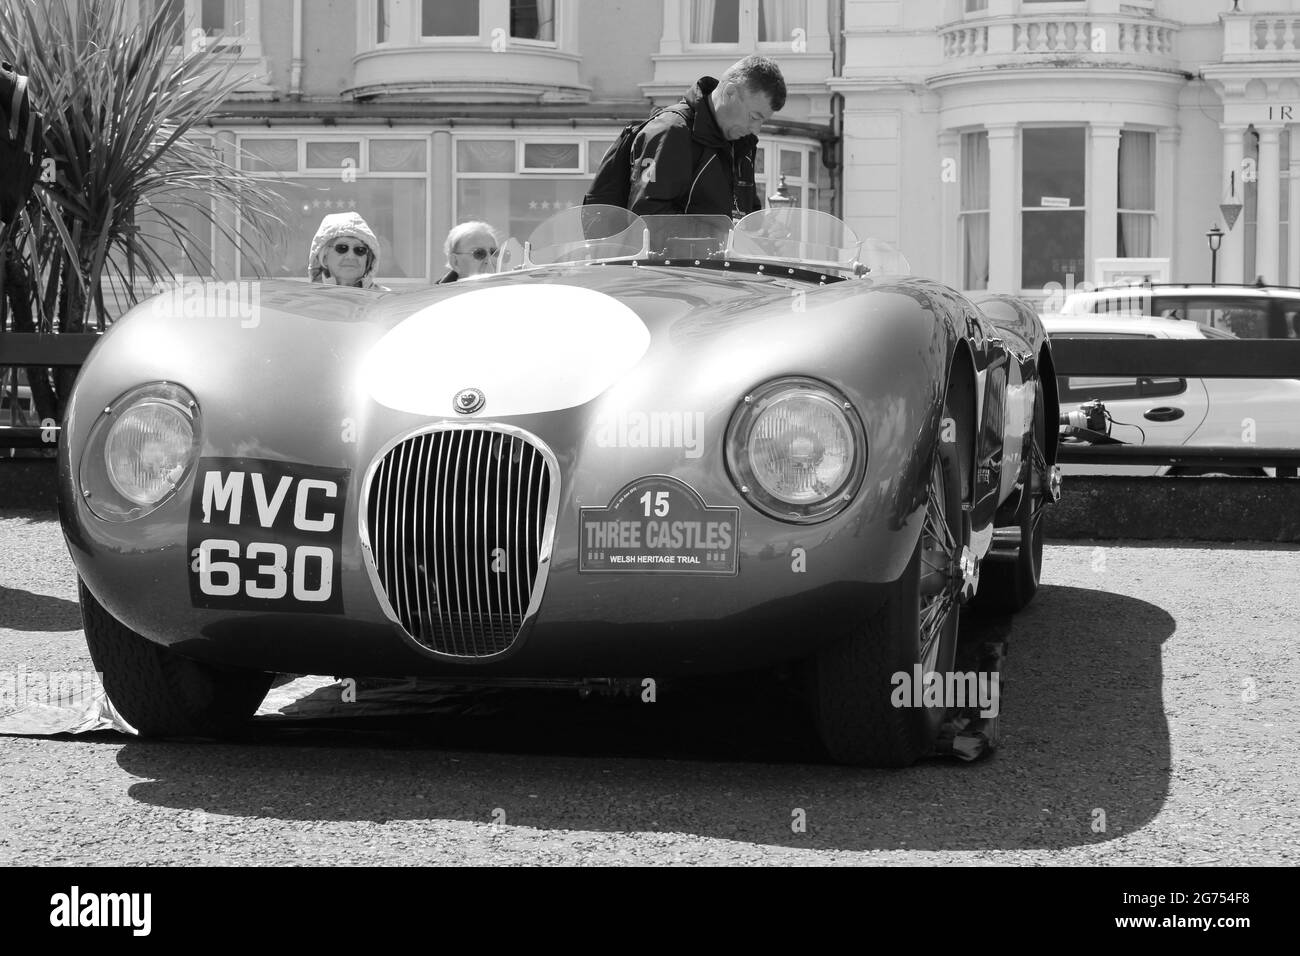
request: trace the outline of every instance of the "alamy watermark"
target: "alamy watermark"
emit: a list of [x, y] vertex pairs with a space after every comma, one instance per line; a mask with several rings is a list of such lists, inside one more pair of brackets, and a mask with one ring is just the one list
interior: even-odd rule
[[1076, 284], [1074, 274], [1067, 272], [1065, 284], [1053, 281], [1044, 285], [1042, 290], [1045, 296], [1041, 311], [1045, 313], [1061, 312], [1071, 295], [1106, 290], [1104, 306], [1095, 305], [1087, 310], [1091, 312], [1105, 312], [1150, 314], [1152, 292], [1150, 286], [1135, 280], [1125, 280], [1103, 285], [1096, 285], [1085, 280]]
[[703, 452], [704, 412], [659, 411], [649, 412], [630, 411], [598, 417], [595, 421], [596, 443], [601, 448], [679, 448], [684, 450], [686, 459], [699, 458]]
[[87, 706], [103, 693], [102, 675], [94, 671], [29, 671], [21, 669], [16, 671], [0, 671], [0, 713], [18, 712], [31, 705], [79, 708]]
[[260, 324], [260, 282], [243, 280], [219, 281], [189, 278], [177, 273], [170, 282], [155, 281], [150, 292], [156, 296], [150, 303], [155, 315], [170, 315], [188, 318], [240, 318], [242, 327], [253, 328]]
[[891, 675], [891, 705], [898, 708], [913, 707], [970, 709], [979, 707], [979, 717], [990, 718], [999, 714], [999, 690], [1000, 674], [996, 672], [923, 672], [920, 663], [914, 665], [911, 673], [900, 671]]

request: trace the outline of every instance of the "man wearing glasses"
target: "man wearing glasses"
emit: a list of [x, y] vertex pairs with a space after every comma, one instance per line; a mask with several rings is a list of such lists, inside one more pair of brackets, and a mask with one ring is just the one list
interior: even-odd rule
[[441, 284], [485, 274], [496, 273], [498, 264], [499, 246], [494, 229], [488, 224], [477, 220], [459, 224], [452, 228], [446, 237], [445, 250], [449, 270], [436, 284]]

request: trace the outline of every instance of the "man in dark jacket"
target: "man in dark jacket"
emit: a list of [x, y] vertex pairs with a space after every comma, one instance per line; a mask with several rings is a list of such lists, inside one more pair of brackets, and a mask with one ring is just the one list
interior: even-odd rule
[[755, 185], [754, 165], [759, 127], [786, 104], [786, 86], [778, 65], [768, 57], [748, 56], [730, 67], [720, 79], [701, 77], [678, 104], [659, 113], [646, 124], [633, 142], [629, 208], [638, 215], [683, 213], [740, 217], [763, 207]]

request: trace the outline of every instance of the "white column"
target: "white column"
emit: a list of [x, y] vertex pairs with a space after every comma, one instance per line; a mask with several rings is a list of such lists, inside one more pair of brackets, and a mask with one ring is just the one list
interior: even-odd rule
[[663, 22], [659, 50], [660, 55], [678, 55], [683, 52], [682, 31], [682, 13], [683, 5], [677, 0], [663, 0]]
[[957, 289], [964, 288], [964, 277], [961, 265], [961, 242], [959, 216], [961, 204], [960, 135], [955, 131], [942, 129], [938, 139], [942, 171], [956, 169], [955, 182], [944, 179], [941, 183], [940, 222], [939, 231], [941, 245], [940, 280]]
[[1018, 128], [1015, 124], [988, 125], [990, 179], [989, 212], [989, 291], [1014, 292], [1019, 291], [1020, 275], [1018, 218], [1021, 205], [1018, 186], [1017, 140]]
[[1168, 256], [1171, 260], [1170, 279], [1180, 275], [1179, 265], [1176, 261], [1177, 209], [1177, 167], [1178, 149], [1181, 132], [1178, 127], [1160, 129], [1157, 134], [1156, 155], [1156, 205], [1155, 230], [1152, 254], [1156, 257]]
[[1290, 285], [1300, 285], [1300, 136], [1296, 132], [1298, 127], [1290, 125], [1291, 143], [1291, 157], [1288, 171], [1290, 179], [1288, 225], [1288, 246], [1286, 283]]
[[1087, 199], [1087, 241], [1086, 268], [1091, 269], [1091, 275], [1075, 277], [1077, 282], [1088, 278], [1095, 282], [1100, 278], [1097, 272], [1097, 260], [1103, 258], [1115, 258], [1117, 251], [1119, 162], [1118, 153], [1121, 127], [1117, 124], [1092, 124], [1089, 128], [1089, 161], [1091, 185]]
[[[1241, 164], [1244, 157], [1243, 142], [1244, 128], [1220, 126], [1223, 133], [1223, 169], [1219, 202], [1227, 201], [1230, 183], [1235, 184], [1235, 202], [1244, 203], [1244, 189], [1241, 180]], [[1218, 261], [1218, 280], [1227, 283], [1239, 283], [1243, 281], [1245, 244], [1244, 207], [1234, 227], [1229, 231], [1225, 221], [1221, 226], [1227, 233], [1222, 241]], [[1208, 267], [1203, 270], [1199, 267], [1192, 270], [1194, 274], [1208, 274]]]
[[[1256, 273], [1269, 283], [1277, 283], [1279, 274], [1280, 186], [1280, 126], [1259, 126], [1260, 142], [1260, 157], [1258, 173], [1258, 196], [1256, 262]], [[1248, 282], [1256, 277], [1250, 275]]]

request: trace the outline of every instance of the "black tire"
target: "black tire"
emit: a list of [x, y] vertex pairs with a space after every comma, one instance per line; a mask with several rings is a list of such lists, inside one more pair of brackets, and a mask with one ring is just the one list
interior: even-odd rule
[[1039, 587], [1043, 554], [1043, 516], [1048, 496], [1044, 478], [1046, 438], [1045, 401], [1041, 381], [1036, 387], [1031, 443], [1023, 457], [1021, 481], [1022, 491], [1016, 517], [1020, 533], [1018, 554], [1015, 561], [986, 560], [982, 565], [978, 590], [970, 602], [971, 609], [982, 614], [1002, 614], [1019, 612], [1031, 602]]
[[[809, 662], [808, 700], [813, 712], [814, 729], [828, 758], [838, 763], [879, 767], [903, 767], [932, 752], [947, 710], [942, 707], [894, 706], [895, 674], [904, 673], [911, 682], [917, 663], [926, 672], [944, 674], [952, 669], [956, 653], [958, 618], [957, 584], [950, 569], [963, 544], [959, 462], [956, 443], [944, 442], [937, 446], [931, 470], [925, 526], [903, 574], [890, 588], [888, 599], [862, 630], [823, 648]], [[933, 532], [947, 530], [946, 542]], [[921, 627], [923, 619], [931, 625], [926, 632]]]
[[80, 583], [80, 603], [87, 642], [94, 667], [101, 673], [105, 690], [118, 713], [144, 737], [185, 736], [222, 737], [233, 734], [252, 717], [269, 689], [274, 674], [213, 666], [183, 657], [147, 639], [121, 624], [96, 600], [84, 583]]

